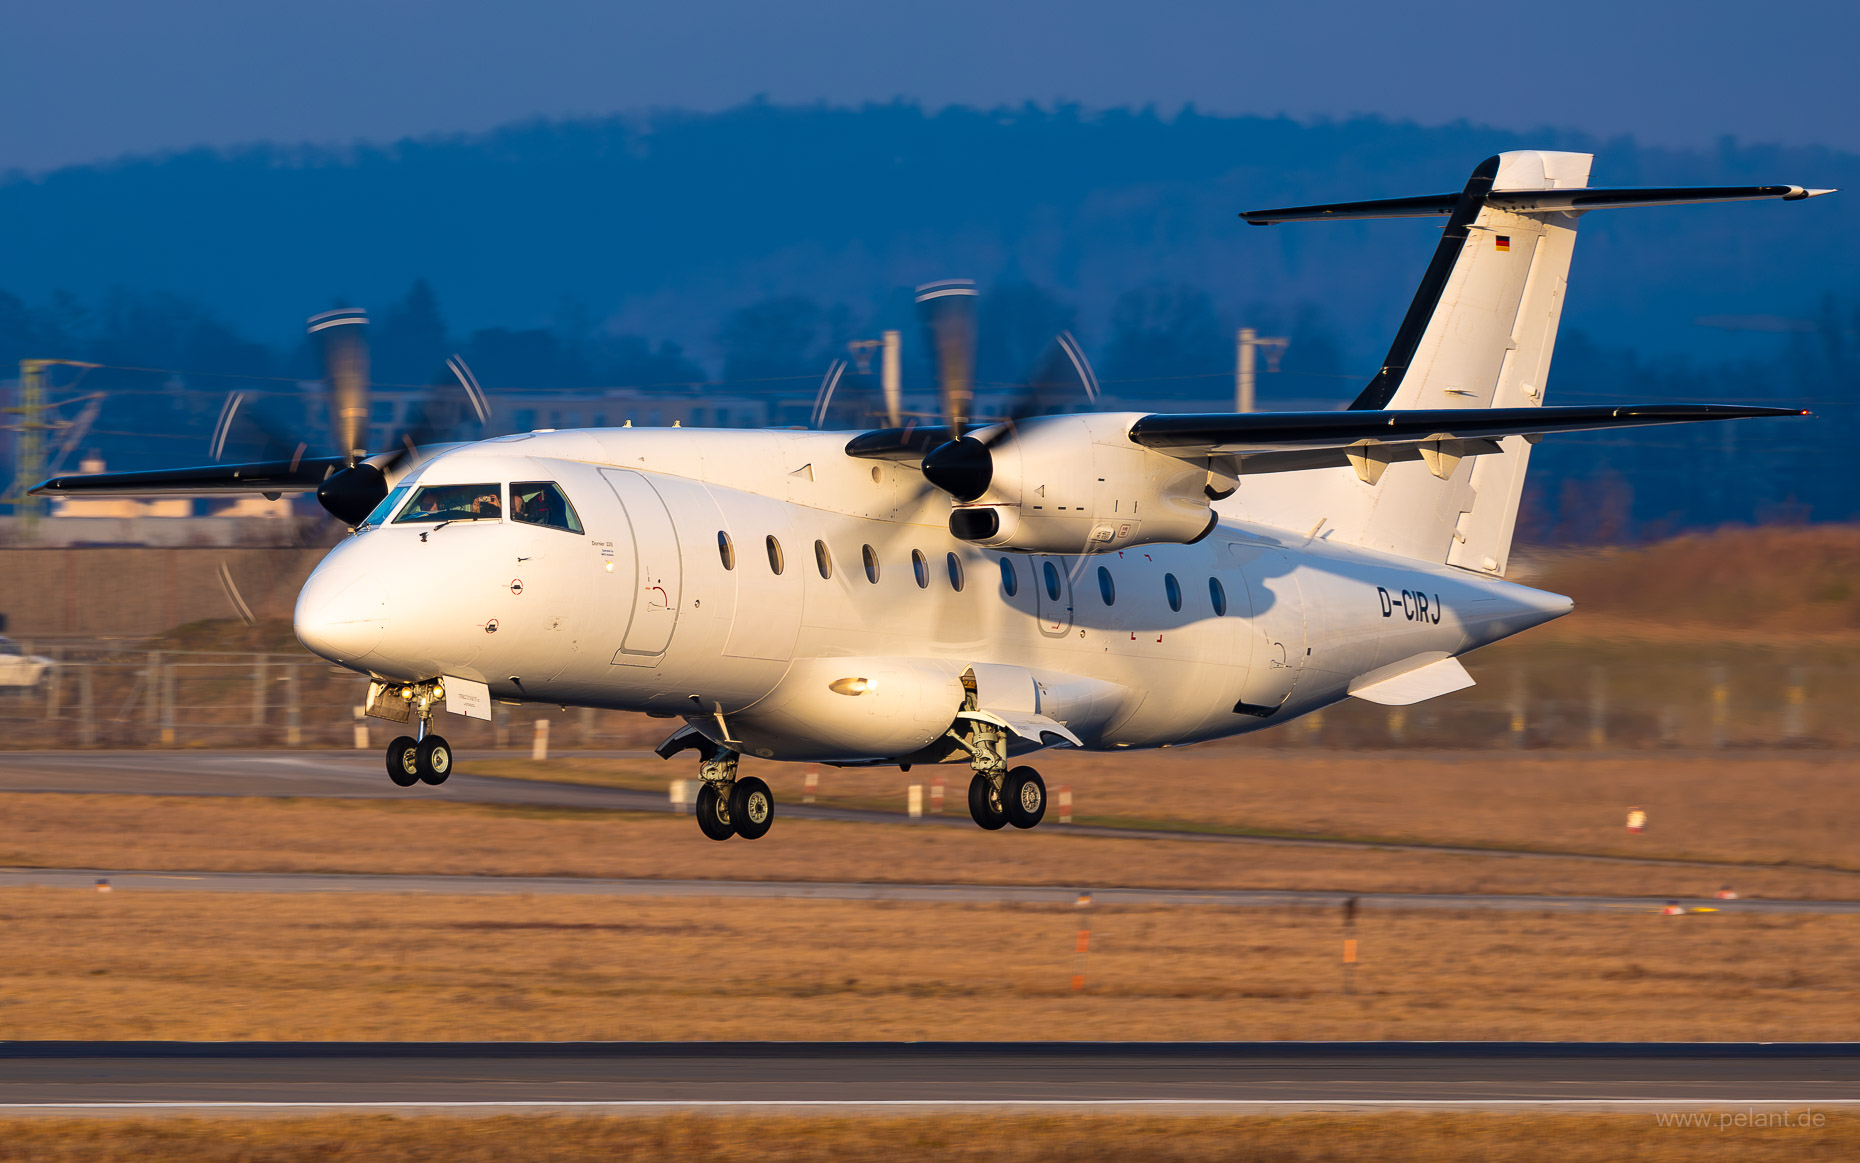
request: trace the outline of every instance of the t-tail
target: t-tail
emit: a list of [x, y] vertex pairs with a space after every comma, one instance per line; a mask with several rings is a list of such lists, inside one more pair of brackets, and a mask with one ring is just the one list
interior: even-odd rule
[[[1518, 409], [1542, 406], [1580, 217], [1590, 210], [1766, 199], [1799, 200], [1833, 191], [1787, 186], [1606, 189], [1588, 187], [1592, 154], [1516, 150], [1485, 159], [1459, 192], [1360, 202], [1251, 211], [1241, 216], [1255, 226], [1300, 221], [1417, 217], [1445, 217], [1442, 236], [1382, 365], [1351, 405], [1352, 410]], [[1483, 445], [1443, 441], [1421, 459], [1390, 464], [1374, 443], [1364, 443], [1348, 469], [1321, 469], [1324, 482], [1277, 480], [1269, 502], [1281, 510], [1293, 499], [1337, 538], [1396, 553], [1501, 576], [1506, 568], [1532, 440], [1509, 434]]]

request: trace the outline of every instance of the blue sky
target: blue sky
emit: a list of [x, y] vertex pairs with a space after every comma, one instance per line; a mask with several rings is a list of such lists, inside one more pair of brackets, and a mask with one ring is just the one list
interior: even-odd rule
[[1850, 60], [1860, 36], [1860, 3], [1807, 0], [1775, 6], [1725, 0], [1568, 0], [1546, 7], [1440, 0], [1427, 4], [1130, 0], [944, 0], [914, 4], [831, 0], [687, 0], [672, 2], [331, 0], [291, 5], [268, 0], [43, 0], [5, 5], [0, 31], [0, 169], [34, 170], [140, 152], [265, 140], [330, 142], [476, 130], [529, 117], [591, 115], [664, 107], [717, 109], [749, 100], [850, 103], [905, 97], [933, 105], [1073, 101], [1089, 106], [1192, 103], [1214, 112], [1336, 117], [1365, 113], [1435, 124], [1465, 119], [1518, 130], [1553, 125], [1677, 146], [1707, 144], [1719, 136], [1860, 150], [1860, 77]]

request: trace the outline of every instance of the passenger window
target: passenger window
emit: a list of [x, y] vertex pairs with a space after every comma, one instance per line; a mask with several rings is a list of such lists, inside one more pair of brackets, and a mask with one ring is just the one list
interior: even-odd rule
[[1218, 578], [1210, 577], [1209, 582], [1210, 597], [1213, 610], [1216, 616], [1225, 617], [1227, 610], [1227, 601], [1224, 588]]
[[868, 544], [862, 547], [862, 554], [865, 573], [869, 582], [876, 584], [879, 578], [880, 571], [878, 557], [873, 547]]
[[961, 560], [954, 552], [947, 554], [947, 569], [952, 590], [958, 592], [962, 591], [964, 583], [964, 572]]
[[721, 562], [725, 570], [733, 570], [735, 562], [733, 544], [727, 532], [720, 530], [717, 535], [718, 548]]
[[385, 523], [410, 490], [410, 486], [395, 486], [356, 528], [356, 533]]
[[778, 576], [784, 571], [784, 558], [778, 539], [772, 535], [768, 535], [765, 540], [767, 554], [771, 571]]
[[511, 499], [512, 519], [516, 522], [542, 526], [579, 534], [583, 533], [583, 528], [572, 506], [556, 484], [548, 482], [522, 482], [511, 485]]
[[1106, 567], [1100, 566], [1097, 570], [1097, 576], [1098, 584], [1103, 601], [1106, 606], [1111, 606], [1115, 600], [1115, 586], [1111, 575]]
[[1180, 612], [1182, 605], [1182, 591], [1179, 583], [1173, 573], [1165, 574], [1165, 589], [1168, 602], [1172, 611]]
[[1051, 561], [1042, 562], [1046, 590], [1051, 601], [1059, 601], [1061, 589], [1060, 577], [1057, 569]]
[[929, 581], [929, 570], [927, 560], [920, 550], [913, 549], [911, 553], [914, 577], [919, 588], [927, 588]]
[[503, 515], [500, 500], [501, 486], [493, 483], [478, 484], [434, 485], [422, 487], [404, 512], [397, 518], [395, 523], [432, 523], [499, 519]]
[[814, 544], [814, 550], [818, 572], [822, 579], [830, 579], [832, 575], [832, 563], [830, 553], [824, 541], [817, 540]]
[[1017, 574], [1011, 559], [1004, 557], [999, 561], [1002, 578], [1002, 585], [1005, 595], [1011, 598], [1016, 595], [1018, 586]]

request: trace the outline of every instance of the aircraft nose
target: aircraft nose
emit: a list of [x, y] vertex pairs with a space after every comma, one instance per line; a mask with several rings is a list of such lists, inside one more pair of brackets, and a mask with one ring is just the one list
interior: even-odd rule
[[294, 630], [301, 643], [311, 651], [335, 663], [355, 662], [369, 654], [380, 641], [387, 628], [387, 592], [380, 582], [371, 576], [348, 570], [318, 569], [301, 590], [294, 614]]

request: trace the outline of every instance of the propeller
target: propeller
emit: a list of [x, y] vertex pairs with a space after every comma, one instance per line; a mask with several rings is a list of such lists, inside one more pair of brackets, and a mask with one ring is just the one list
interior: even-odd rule
[[1003, 421], [979, 437], [962, 434], [958, 425], [951, 424], [952, 439], [928, 452], [922, 463], [922, 472], [929, 483], [962, 503], [973, 502], [985, 494], [994, 477], [993, 448], [1013, 436], [1022, 420], [1068, 408], [1082, 395], [1087, 403], [1095, 403], [1098, 397], [1097, 380], [1081, 347], [1068, 331], [1055, 336], [1033, 374], [1021, 385], [1008, 407]]
[[[315, 495], [324, 509], [348, 525], [360, 524], [388, 493], [388, 475], [423, 447], [453, 435], [459, 428], [473, 424], [488, 433], [492, 414], [485, 393], [461, 356], [453, 355], [446, 366], [462, 391], [462, 399], [435, 391], [406, 408], [406, 427], [382, 450], [371, 455], [366, 447], [371, 398], [365, 311], [344, 307], [310, 317], [306, 331], [320, 343], [331, 435], [343, 465], [320, 482]], [[234, 392], [224, 402], [209, 447], [215, 462], [228, 458], [229, 450], [256, 455], [232, 458], [288, 463], [294, 472], [310, 447], [277, 417], [243, 392]]]
[[975, 502], [986, 493], [994, 477], [993, 449], [1014, 435], [1021, 420], [1067, 409], [1083, 399], [1090, 404], [1098, 400], [1098, 383], [1082, 348], [1069, 332], [1056, 336], [1031, 375], [1015, 390], [1001, 422], [988, 424], [977, 437], [965, 431], [973, 419], [977, 292], [972, 280], [960, 279], [926, 284], [918, 288], [917, 305], [927, 340], [933, 350], [943, 426], [893, 428], [863, 433], [845, 446], [849, 455], [890, 460], [918, 460], [926, 483], [961, 503]]

